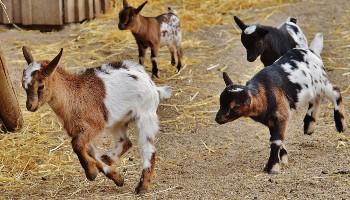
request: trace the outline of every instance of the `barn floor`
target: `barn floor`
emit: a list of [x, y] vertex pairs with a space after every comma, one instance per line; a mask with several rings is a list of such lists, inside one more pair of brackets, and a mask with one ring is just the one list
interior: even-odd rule
[[[263, 172], [263, 167], [269, 156], [269, 136], [267, 128], [248, 119], [242, 119], [220, 126], [215, 123], [214, 117], [219, 105], [218, 98], [224, 86], [221, 76], [223, 70], [227, 71], [235, 82], [244, 83], [262, 67], [261, 62], [247, 63], [245, 50], [240, 42], [238, 30], [232, 27], [233, 19], [228, 15], [222, 24], [184, 33], [185, 68], [177, 75], [174, 68], [169, 64], [170, 56], [166, 48], [161, 49], [160, 64], [161, 79], [155, 81], [160, 85], [170, 85], [174, 91], [172, 99], [163, 102], [159, 110], [161, 129], [156, 141], [158, 156], [156, 170], [149, 193], [140, 196], [133, 193], [141, 172], [141, 163], [136, 140], [137, 136], [134, 130], [129, 133], [134, 146], [121, 160], [116, 166], [125, 176], [125, 185], [119, 188], [100, 174], [95, 181], [91, 182], [86, 179], [77, 159], [70, 146], [70, 141], [56, 118], [47, 106], [36, 113], [30, 113], [25, 110], [25, 95], [20, 82], [24, 61], [19, 46], [29, 45], [38, 59], [51, 59], [59, 50], [59, 44], [66, 49], [61, 64], [72, 71], [119, 59], [130, 59], [137, 60], [137, 50], [130, 33], [114, 35], [117, 31], [115, 15], [99, 19], [105, 23], [102, 28], [105, 32], [85, 32], [80, 26], [90, 26], [94, 30], [101, 28], [97, 22], [91, 22], [84, 25], [72, 25], [58, 32], [44, 33], [33, 31], [8, 30], [4, 27], [0, 28], [0, 44], [18, 94], [25, 119], [24, 130], [11, 134], [0, 134], [0, 199], [172, 199], [350, 199], [350, 142], [349, 129], [343, 134], [338, 134], [334, 126], [332, 108], [328, 102], [323, 102], [315, 132], [312, 136], [305, 136], [302, 131], [302, 122], [305, 109], [294, 114], [288, 130], [286, 143], [289, 155], [289, 164], [277, 175], [268, 175]], [[316, 32], [323, 32], [325, 37], [323, 58], [331, 80], [342, 89], [346, 120], [350, 123], [350, 3], [346, 0], [299, 1], [258, 9], [240, 10], [238, 15], [249, 22], [258, 22], [277, 26], [290, 16], [295, 16], [310, 42]], [[99, 141], [102, 150], [106, 150], [110, 144], [109, 136], [105, 136]], [[87, 37], [92, 34], [96, 38], [88, 42]], [[149, 72], [149, 61], [146, 66]], [[207, 70], [210, 66], [215, 69]], [[237, 14], [233, 11], [229, 15]]]

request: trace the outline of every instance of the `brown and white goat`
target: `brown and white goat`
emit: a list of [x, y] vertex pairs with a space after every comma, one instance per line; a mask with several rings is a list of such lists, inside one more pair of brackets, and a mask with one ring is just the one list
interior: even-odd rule
[[[22, 83], [27, 95], [26, 106], [28, 110], [34, 112], [46, 102], [63, 122], [65, 130], [72, 139], [72, 146], [89, 180], [94, 180], [100, 171], [119, 186], [123, 186], [124, 178], [110, 166], [118, 159], [133, 145], [126, 134], [129, 122], [135, 121], [139, 131], [139, 143], [141, 152], [143, 156], [143, 169], [139, 183], [135, 191], [139, 193], [147, 190], [155, 165], [156, 160], [155, 156], [156, 152], [154, 144], [155, 136], [159, 129], [158, 117], [156, 112], [161, 99], [169, 98], [171, 94], [170, 87], [157, 87], [140, 64], [128, 61], [106, 64], [96, 68], [91, 68], [79, 74], [71, 74], [58, 66], [63, 50], [50, 62], [46, 61], [36, 62], [27, 48], [23, 46], [23, 54], [28, 64], [23, 73]], [[111, 152], [101, 156], [97, 153], [92, 143], [94, 139], [105, 131], [114, 135], [115, 147]]]
[[287, 152], [284, 143], [286, 129], [290, 118], [290, 114], [293, 109], [297, 109], [306, 104], [310, 104], [304, 120], [304, 134], [311, 134], [323, 97], [326, 97], [334, 105], [334, 119], [336, 128], [338, 132], [343, 132], [346, 127], [341, 106], [342, 97], [339, 88], [335, 87], [331, 84], [325, 71], [323, 63], [320, 55], [323, 45], [323, 35], [318, 33], [310, 45], [310, 49], [300, 48], [291, 49], [273, 64], [265, 68], [259, 72], [243, 86], [234, 84], [226, 73], [224, 73], [224, 79], [226, 86], [220, 97], [220, 109], [216, 116], [217, 123], [222, 124], [233, 121], [241, 117], [248, 117], [267, 126], [270, 131], [270, 156], [265, 169], [269, 173], [278, 173], [280, 170], [280, 163], [287, 164]]
[[146, 51], [149, 47], [151, 49], [152, 73], [154, 76], [159, 77], [158, 73], [158, 69], [157, 60], [159, 48], [163, 46], [168, 46], [169, 50], [171, 54], [171, 63], [174, 67], [176, 63], [175, 56], [175, 52], [177, 55], [177, 70], [179, 71], [181, 68], [182, 51], [181, 44], [182, 36], [181, 32], [180, 21], [177, 15], [168, 7], [169, 12], [155, 17], [145, 17], [139, 14], [143, 8], [147, 2], [147, 1], [142, 4], [137, 8], [132, 7], [128, 4], [127, 0], [123, 0], [123, 9], [119, 13], [119, 22], [118, 26], [120, 30], [130, 30], [135, 38], [138, 47], [139, 55], [139, 63], [144, 66], [144, 62]]

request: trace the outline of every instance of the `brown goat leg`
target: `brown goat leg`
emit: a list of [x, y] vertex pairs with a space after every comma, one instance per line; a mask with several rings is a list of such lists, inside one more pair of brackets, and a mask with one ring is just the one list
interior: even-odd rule
[[144, 47], [142, 44], [138, 43], [139, 60], [139, 64], [144, 65], [146, 51], [147, 49], [147, 47]]
[[114, 144], [114, 149], [103, 155], [102, 155], [100, 159], [106, 164], [110, 166], [124, 154], [132, 147], [132, 143], [128, 137], [127, 135], [128, 123], [125, 123], [117, 125], [112, 129], [111, 128], [110, 132], [113, 136], [115, 145]]
[[175, 46], [171, 45], [168, 46], [171, 56], [171, 65], [174, 66], [175, 66], [176, 62], [175, 57], [175, 53], [176, 49]]
[[177, 68], [177, 69], [179, 72], [182, 66], [182, 60], [183, 54], [181, 46], [179, 46], [176, 48], [178, 61]]
[[136, 188], [135, 187], [135, 192], [138, 194], [145, 192], [146, 192], [149, 186], [151, 179], [151, 178], [153, 174], [156, 162], [155, 155], [156, 154], [155, 151], [152, 155], [151, 160], [150, 159], [151, 166], [149, 168], [143, 169], [140, 180]]
[[[112, 152], [112, 156], [105, 154], [101, 156], [101, 161], [102, 161], [106, 164], [110, 166], [119, 158], [123, 155], [132, 147], [132, 143], [129, 138], [124, 138], [126, 139], [121, 139], [121, 141], [117, 143], [115, 149], [116, 149], [115, 152]], [[121, 150], [121, 151], [119, 150], [120, 148]]]
[[95, 159], [97, 168], [101, 172], [108, 178], [112, 180], [116, 185], [120, 187], [124, 185], [124, 179], [118, 172], [114, 170], [109, 166], [99, 159], [99, 155], [95, 153], [95, 148], [91, 143], [89, 146], [89, 155], [93, 157]]
[[98, 171], [95, 159], [92, 158], [88, 153], [87, 145], [87, 141], [85, 141], [85, 139], [84, 135], [80, 134], [72, 139], [72, 146], [74, 151], [77, 155], [80, 162], [82, 166], [85, 171], [86, 176], [88, 180], [92, 181], [93, 180], [97, 177]]

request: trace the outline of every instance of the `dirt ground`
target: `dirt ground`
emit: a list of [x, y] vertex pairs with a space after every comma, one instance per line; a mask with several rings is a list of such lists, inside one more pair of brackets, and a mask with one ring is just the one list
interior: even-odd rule
[[[100, 174], [94, 182], [87, 181], [76, 157], [69, 146], [69, 139], [63, 131], [56, 133], [48, 133], [48, 137], [56, 138], [57, 144], [48, 145], [44, 142], [34, 146], [40, 154], [34, 156], [34, 162], [41, 163], [48, 161], [39, 159], [52, 153], [70, 159], [55, 166], [57, 170], [47, 174], [40, 164], [30, 169], [38, 173], [31, 172], [25, 165], [23, 171], [10, 170], [5, 158], [0, 158], [0, 173], [5, 177], [21, 173], [15, 185], [12, 179], [0, 180], [0, 199], [174, 199], [350, 199], [350, 144], [349, 129], [343, 134], [337, 134], [334, 124], [332, 108], [328, 102], [323, 103], [314, 135], [304, 135], [302, 129], [305, 109], [295, 112], [288, 127], [286, 143], [289, 155], [289, 165], [282, 168], [281, 173], [277, 175], [268, 175], [262, 171], [269, 155], [269, 134], [267, 128], [249, 119], [242, 119], [220, 126], [215, 123], [214, 117], [219, 105], [218, 98], [224, 86], [219, 69], [223, 69], [229, 73], [234, 81], [244, 83], [262, 67], [259, 60], [253, 63], [247, 62], [245, 50], [240, 42], [238, 30], [229, 24], [207, 28], [183, 34], [185, 40], [200, 41], [194, 48], [186, 47], [184, 51], [187, 58], [198, 59], [194, 64], [189, 64], [181, 72], [183, 79], [171, 79], [172, 74], [168, 72], [162, 75], [169, 77], [168, 81], [156, 81], [160, 84], [168, 84], [174, 88], [174, 97], [160, 105], [161, 130], [157, 137], [156, 145], [158, 154], [156, 170], [149, 193], [139, 197], [133, 193], [141, 171], [141, 162], [137, 147], [136, 136], [133, 130], [130, 137], [135, 145], [124, 157], [117, 167], [125, 175], [125, 185], [119, 188]], [[323, 32], [325, 37], [323, 56], [331, 81], [343, 90], [343, 100], [345, 107], [345, 117], [349, 123], [350, 103], [350, 43], [345, 44], [342, 38], [349, 40], [350, 3], [346, 0], [320, 0], [318, 1], [301, 1], [276, 7], [267, 15], [264, 9], [256, 10], [252, 9], [240, 11], [240, 16], [250, 22], [259, 22], [271, 25], [278, 25], [290, 16], [295, 16], [310, 42], [316, 32]], [[35, 32], [23, 34], [15, 30], [7, 31], [0, 29], [0, 44], [5, 56], [10, 64], [10, 73], [21, 99], [22, 108], [26, 109], [23, 103], [24, 93], [20, 87], [20, 74], [24, 63], [12, 63], [12, 59], [22, 60], [20, 49], [11, 47], [19, 41], [31, 40], [31, 44], [42, 44], [64, 40], [69, 40], [76, 31], [78, 27], [69, 27], [59, 32], [42, 35]], [[204, 104], [190, 109], [193, 120], [184, 121], [176, 125], [176, 106], [189, 101], [197, 101]], [[135, 46], [125, 47], [125, 52], [118, 57], [137, 60], [137, 52]], [[169, 60], [169, 53], [164, 50], [158, 60]], [[20, 138], [21, 134], [14, 136], [0, 136], [0, 144], [9, 137]], [[19, 149], [14, 157], [19, 157], [21, 153], [25, 153], [20, 146], [14, 147]], [[217, 104], [206, 104], [204, 99], [212, 98]], [[204, 114], [205, 123], [196, 121], [196, 115], [201, 118]], [[62, 62], [67, 65], [75, 61], [67, 59]], [[211, 71], [206, 68], [215, 65], [219, 66]], [[161, 67], [160, 72], [165, 69], [171, 65]], [[12, 151], [3, 147], [0, 151]], [[190, 86], [192, 90], [181, 90]], [[56, 151], [49, 150], [59, 146]], [[33, 133], [32, 138], [39, 136]], [[111, 19], [110, 24], [116, 25]], [[234, 10], [230, 15], [236, 14]]]

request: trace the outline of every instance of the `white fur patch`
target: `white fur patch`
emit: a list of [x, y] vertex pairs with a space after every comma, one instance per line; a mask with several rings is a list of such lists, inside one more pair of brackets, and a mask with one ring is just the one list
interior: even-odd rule
[[[291, 37], [292, 37], [296, 44], [296, 48], [303, 48], [307, 49], [308, 48], [308, 44], [306, 36], [305, 36], [300, 27], [296, 24], [292, 22], [286, 22], [286, 27], [287, 31]], [[297, 31], [294, 30], [296, 29]]]
[[29, 85], [31, 83], [33, 76], [32, 78], [32, 73], [36, 71], [40, 70], [41, 66], [40, 64], [36, 62], [33, 62], [28, 65], [27, 66], [24, 71], [23, 78], [23, 84], [25, 89], [28, 89]]
[[[111, 67], [108, 65], [104, 65], [101, 67], [107, 69], [109, 73], [105, 73], [102, 71], [96, 71], [96, 75], [103, 81], [105, 88], [106, 96], [104, 101], [106, 108], [108, 111], [108, 120], [107, 127], [112, 127], [116, 123], [124, 119], [128, 113], [132, 113], [133, 117], [138, 117], [150, 113], [155, 113], [159, 104], [159, 96], [157, 88], [148, 74], [144, 70], [143, 66], [131, 61], [123, 61], [125, 68], [120, 68], [116, 69]], [[137, 77], [138, 80], [130, 79], [130, 75]]]
[[157, 62], [157, 58], [156, 57], [152, 57], [151, 60], [155, 62]]
[[110, 167], [106, 165], [105, 166], [104, 164], [103, 169], [104, 174], [108, 174], [110, 171]]
[[247, 27], [244, 31], [244, 33], [248, 35], [254, 33], [256, 30], [257, 26], [255, 25], [251, 25]]
[[239, 88], [235, 88], [228, 91], [231, 92], [240, 92], [244, 90], [245, 89]]
[[182, 36], [180, 24], [180, 20], [176, 15], [172, 14], [167, 14], [163, 16], [167, 19], [160, 23], [160, 34], [161, 32], [160, 42], [161, 46], [180, 46], [181, 44]]
[[275, 140], [270, 143], [272, 144], [276, 144], [277, 146], [281, 146], [282, 145], [282, 141], [280, 140]]

